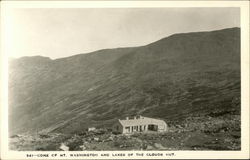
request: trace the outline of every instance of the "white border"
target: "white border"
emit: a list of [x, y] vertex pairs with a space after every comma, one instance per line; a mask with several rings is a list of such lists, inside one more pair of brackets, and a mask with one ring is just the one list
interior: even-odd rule
[[[1, 52], [2, 53], [1, 58], [1, 105], [1, 159], [26, 159], [26, 154], [29, 153], [56, 154], [61, 154], [65, 153], [69, 156], [70, 153], [122, 153], [145, 153], [175, 153], [175, 156], [170, 156], [156, 157], [146, 156], [140, 157], [136, 156], [124, 157], [123, 156], [117, 157], [77, 157], [73, 158], [69, 157], [56, 157], [53, 159], [191, 159], [189, 158], [196, 159], [245, 159], [249, 158], [249, 2], [247, 1], [3, 1], [1, 4]], [[241, 135], [242, 151], [101, 151], [67, 152], [58, 152], [52, 151], [40, 152], [30, 151], [32, 152], [10, 151], [8, 149], [8, 109], [8, 87], [7, 89], [8, 81], [8, 58], [6, 53], [5, 55], [4, 40], [7, 36], [4, 31], [5, 11], [12, 8], [146, 8], [182, 7], [240, 7], [241, 11], [241, 107], [242, 105], [241, 116], [242, 128]], [[27, 158], [30, 159], [51, 159], [53, 158], [39, 157]]]

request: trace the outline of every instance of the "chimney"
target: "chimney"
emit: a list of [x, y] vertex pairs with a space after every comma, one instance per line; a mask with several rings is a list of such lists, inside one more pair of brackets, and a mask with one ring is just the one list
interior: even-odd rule
[[134, 119], [142, 119], [142, 116], [140, 115], [136, 115], [138, 116], [134, 116]]

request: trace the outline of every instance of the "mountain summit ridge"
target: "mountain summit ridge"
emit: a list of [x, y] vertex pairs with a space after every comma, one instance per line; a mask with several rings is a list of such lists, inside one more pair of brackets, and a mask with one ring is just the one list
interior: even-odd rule
[[64, 57], [61, 57], [53, 59], [51, 57], [38, 55], [28, 56], [24, 56], [16, 58], [12, 58], [15, 60], [19, 60], [25, 58], [49, 58], [51, 60], [57, 60], [71, 57], [85, 55], [99, 52], [112, 50], [116, 49], [120, 49], [137, 48], [147, 46], [158, 42], [164, 40], [168, 39], [172, 37], [185, 35], [188, 34], [193, 34], [207, 33], [214, 32], [227, 31], [234, 30], [234, 32], [239, 32], [240, 30], [240, 28], [238, 27], [232, 27], [230, 28], [220, 29], [212, 31], [207, 31], [191, 32], [179, 33], [173, 34], [168, 36], [152, 42], [147, 44], [134, 47], [121, 47], [107, 48], [96, 50], [89, 52], [77, 54]]

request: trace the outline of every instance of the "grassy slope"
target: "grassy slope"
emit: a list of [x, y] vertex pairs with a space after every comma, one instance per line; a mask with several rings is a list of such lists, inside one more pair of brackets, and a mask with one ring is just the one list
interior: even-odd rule
[[139, 114], [146, 116], [162, 118], [169, 122], [180, 121], [183, 119], [196, 115], [202, 116], [212, 114], [239, 114], [240, 110], [239, 98], [240, 96], [240, 29], [236, 28], [217, 31], [181, 34], [174, 35], [145, 46], [134, 48], [113, 49], [103, 50], [88, 54], [84, 54], [55, 60], [51, 60], [43, 57], [29, 57], [13, 60], [10, 65], [10, 130], [11, 134], [28, 132], [33, 133], [37, 131], [73, 133], [78, 132], [89, 126], [109, 126], [117, 118]]

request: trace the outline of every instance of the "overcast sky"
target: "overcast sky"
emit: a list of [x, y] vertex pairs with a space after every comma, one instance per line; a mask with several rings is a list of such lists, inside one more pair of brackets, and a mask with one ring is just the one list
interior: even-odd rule
[[146, 45], [147, 44], [176, 33], [203, 31], [207, 31], [233, 27], [240, 27], [240, 10], [237, 8], [178, 8], [132, 9], [48, 9], [17, 9], [13, 10], [7, 14], [5, 25], [8, 27], [6, 33], [8, 39], [5, 40], [8, 54], [12, 57], [30, 56], [39, 55], [49, 57], [53, 59], [82, 53], [86, 53], [100, 49], [111, 48]]

